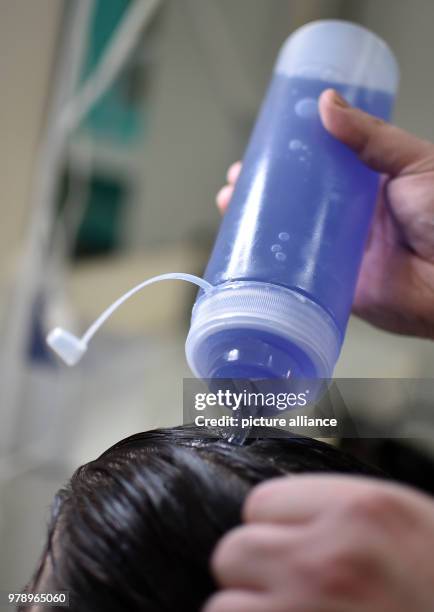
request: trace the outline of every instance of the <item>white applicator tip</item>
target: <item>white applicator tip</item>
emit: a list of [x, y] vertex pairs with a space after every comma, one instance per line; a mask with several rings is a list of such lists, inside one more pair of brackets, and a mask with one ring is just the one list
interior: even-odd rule
[[56, 326], [47, 336], [46, 341], [50, 348], [69, 366], [73, 366], [77, 364], [87, 349], [87, 345], [82, 340], [66, 330]]

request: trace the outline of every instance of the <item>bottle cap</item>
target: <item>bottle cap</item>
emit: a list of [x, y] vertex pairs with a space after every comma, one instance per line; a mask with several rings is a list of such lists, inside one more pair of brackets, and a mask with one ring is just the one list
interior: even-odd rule
[[[297, 292], [276, 285], [252, 281], [236, 281], [215, 287], [199, 297], [193, 309], [191, 326], [186, 343], [186, 354], [189, 365], [195, 375], [201, 378], [276, 378], [289, 377], [295, 369], [297, 376], [317, 378], [330, 378], [340, 351], [341, 336], [330, 315], [314, 302]], [[240, 350], [240, 340], [244, 342]]]

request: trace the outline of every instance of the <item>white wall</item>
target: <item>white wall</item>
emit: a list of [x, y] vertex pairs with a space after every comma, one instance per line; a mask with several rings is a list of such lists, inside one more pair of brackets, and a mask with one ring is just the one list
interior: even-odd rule
[[28, 215], [28, 203], [37, 143], [42, 127], [60, 16], [63, 5], [63, 0], [38, 0], [34, 2], [26, 0], [0, 0], [0, 80], [1, 86], [0, 107], [0, 278], [9, 272], [9, 268], [17, 251]]
[[307, 20], [336, 14], [340, 1], [288, 0], [172, 0], [166, 3], [166, 18], [162, 28], [158, 70], [150, 103], [151, 122], [144, 163], [144, 204], [133, 217], [131, 225], [135, 243], [142, 245], [193, 236], [197, 239], [210, 240], [218, 225], [219, 217], [214, 205], [214, 195], [224, 179], [228, 165], [241, 157], [267, 84], [278, 49], [290, 32]]
[[396, 55], [401, 69], [401, 84], [396, 106], [395, 121], [402, 127], [434, 142], [434, 2], [429, 0], [348, 0], [345, 4], [347, 14], [375, 31], [387, 41]]

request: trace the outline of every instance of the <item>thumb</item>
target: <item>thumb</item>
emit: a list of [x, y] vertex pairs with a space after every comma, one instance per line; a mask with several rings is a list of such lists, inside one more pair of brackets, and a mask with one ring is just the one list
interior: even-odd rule
[[394, 177], [405, 171], [410, 170], [412, 165], [421, 161], [434, 152], [434, 145], [361, 110], [351, 106], [333, 89], [327, 89], [321, 95], [319, 101], [319, 107], [321, 119], [324, 126], [329, 133], [352, 149], [364, 163], [376, 171]]

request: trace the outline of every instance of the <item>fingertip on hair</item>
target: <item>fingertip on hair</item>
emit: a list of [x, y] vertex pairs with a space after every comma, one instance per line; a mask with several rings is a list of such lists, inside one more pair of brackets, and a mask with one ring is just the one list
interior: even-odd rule
[[274, 493], [277, 486], [280, 490], [280, 485], [282, 481], [287, 480], [287, 476], [283, 476], [270, 479], [255, 486], [249, 493], [244, 502], [242, 510], [242, 518], [244, 522], [253, 522], [259, 520], [262, 514], [262, 508], [267, 505], [271, 497]]

